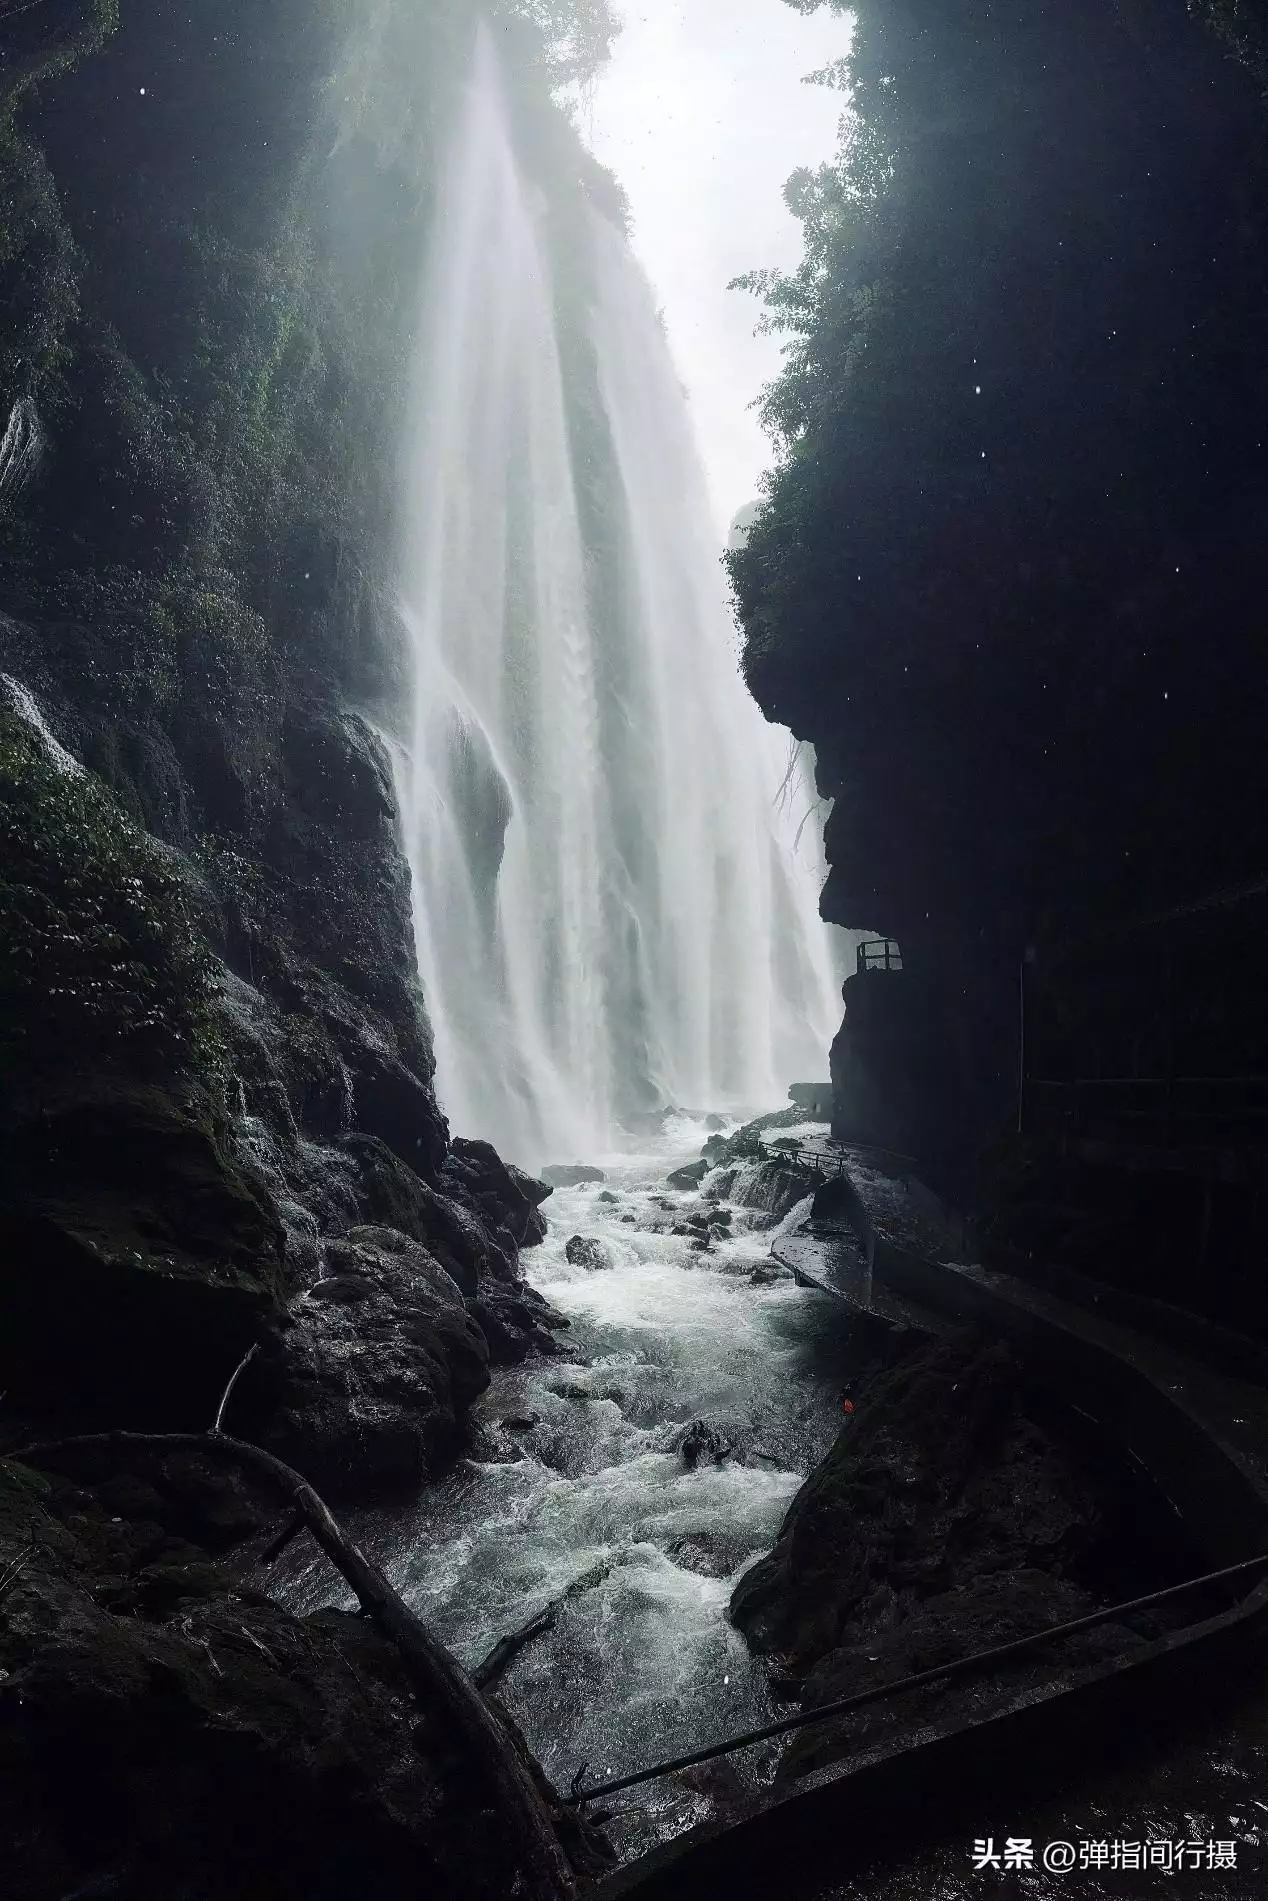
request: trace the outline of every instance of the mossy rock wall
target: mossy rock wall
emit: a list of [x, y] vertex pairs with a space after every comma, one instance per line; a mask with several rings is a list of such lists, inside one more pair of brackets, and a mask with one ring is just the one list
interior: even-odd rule
[[[7, 1250], [0, 1299], [12, 1405], [199, 1424], [237, 1357], [316, 1276], [323, 1241], [381, 1213], [363, 1157], [373, 1152], [411, 1231], [462, 1230], [454, 1265], [475, 1289], [515, 1274], [516, 1241], [447, 1166], [449, 1148], [413, 941], [411, 894], [386, 743], [406, 701], [395, 589], [400, 473], [422, 270], [446, 141], [470, 55], [474, 17], [466, 0], [283, 0], [174, 10], [165, 0], [55, 0], [0, 16], [0, 825], [0, 1222]], [[513, 99], [564, 244], [583, 251], [587, 208], [606, 187], [551, 90], [592, 63], [610, 30], [604, 5], [497, 0], [492, 9]]]

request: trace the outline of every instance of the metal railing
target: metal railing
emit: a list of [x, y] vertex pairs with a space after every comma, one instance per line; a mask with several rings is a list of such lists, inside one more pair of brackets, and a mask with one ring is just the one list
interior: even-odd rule
[[861, 941], [856, 950], [856, 970], [858, 974], [878, 969], [901, 971], [903, 967], [901, 950], [896, 940], [886, 939]]
[[776, 1138], [764, 1144], [766, 1160], [785, 1161], [791, 1166], [822, 1175], [826, 1178], [837, 1178], [844, 1174], [846, 1162], [845, 1150], [839, 1147], [828, 1153], [801, 1143], [786, 1147], [787, 1138]]
[[1268, 1567], [1268, 1553], [1260, 1555], [1031, 1634], [856, 1693], [782, 1719], [727, 1740], [593, 1786], [583, 1784], [588, 1765], [584, 1763], [572, 1782], [566, 1802], [574, 1807], [759, 1743], [935, 1682], [962, 1676], [1131, 1614], [1135, 1614], [1199, 1588], [1246, 1579]]

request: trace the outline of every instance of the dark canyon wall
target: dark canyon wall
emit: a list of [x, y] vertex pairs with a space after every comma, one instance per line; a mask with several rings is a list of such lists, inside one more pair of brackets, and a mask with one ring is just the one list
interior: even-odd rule
[[[487, 1358], [550, 1345], [516, 1271], [518, 1245], [540, 1237], [542, 1194], [478, 1144], [452, 1145], [437, 1098], [388, 762], [372, 722], [400, 699], [402, 654], [394, 606], [397, 495], [420, 276], [445, 141], [469, 62], [474, 15], [462, 1], [299, 0], [186, 8], [160, 0], [50, 0], [0, 11], [0, 1040], [0, 1388], [19, 1411], [204, 1425], [237, 1356], [263, 1332], [271, 1344], [241, 1402], [332, 1483], [408, 1482], [444, 1451], [461, 1408], [487, 1380]], [[552, 89], [588, 71], [610, 34], [603, 8], [512, 4], [489, 9], [560, 245], [580, 241], [591, 193], [619, 212], [613, 185], [587, 158]], [[40, 716], [69, 762], [36, 729]]]
[[[791, 180], [788, 199], [803, 221], [807, 257], [795, 275], [756, 274], [769, 322], [788, 333], [789, 363], [764, 405], [781, 460], [747, 545], [730, 557], [750, 682], [763, 707], [817, 747], [821, 791], [833, 797], [825, 916], [890, 932], [901, 942], [906, 969], [888, 993], [897, 1052], [909, 1018], [942, 1026], [922, 1043], [923, 1142], [965, 1159], [1017, 1114], [1020, 963], [1118, 919], [1157, 912], [1261, 874], [1268, 859], [1264, 652], [1268, 515], [1268, 264], [1264, 89], [1268, 82], [1268, 17], [1258, 4], [1186, 7], [1183, 0], [868, 0], [847, 69], [853, 109], [840, 162]], [[870, 997], [858, 1023], [879, 1049], [878, 1006]]]

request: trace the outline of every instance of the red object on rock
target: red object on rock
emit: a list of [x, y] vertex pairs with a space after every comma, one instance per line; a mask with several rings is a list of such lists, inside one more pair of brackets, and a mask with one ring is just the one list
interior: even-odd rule
[[855, 1410], [854, 1402], [847, 1398], [843, 1402], [843, 1412], [848, 1415], [852, 1415]]

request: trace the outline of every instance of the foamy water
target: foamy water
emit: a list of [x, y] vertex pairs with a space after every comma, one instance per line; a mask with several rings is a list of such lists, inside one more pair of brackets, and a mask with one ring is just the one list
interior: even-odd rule
[[[524, 1258], [533, 1284], [570, 1319], [565, 1356], [501, 1370], [476, 1409], [477, 1453], [403, 1517], [373, 1519], [359, 1531], [413, 1606], [470, 1667], [579, 1578], [603, 1572], [561, 1608], [555, 1628], [521, 1651], [500, 1690], [549, 1773], [564, 1786], [585, 1763], [590, 1782], [612, 1778], [760, 1724], [779, 1713], [725, 1610], [737, 1577], [773, 1543], [795, 1489], [837, 1430], [836, 1394], [849, 1346], [841, 1308], [789, 1282], [755, 1286], [751, 1271], [769, 1259], [771, 1217], [732, 1205], [732, 1235], [702, 1254], [687, 1237], [651, 1231], [716, 1204], [665, 1188], [664, 1174], [699, 1154], [705, 1126], [679, 1118], [653, 1147], [596, 1157], [607, 1182], [557, 1191], [547, 1204], [549, 1238]], [[679, 1783], [658, 1783], [622, 1796], [614, 1831], [628, 1853], [709, 1813], [710, 1794]], [[703, 1415], [734, 1440], [737, 1455], [688, 1469], [678, 1448], [688, 1422]], [[568, 1263], [565, 1244], [574, 1233], [601, 1241], [612, 1264], [596, 1270]], [[298, 1602], [334, 1601], [328, 1573], [317, 1564], [294, 1580]], [[742, 1779], [770, 1773], [776, 1756], [771, 1748], [733, 1759]]]

